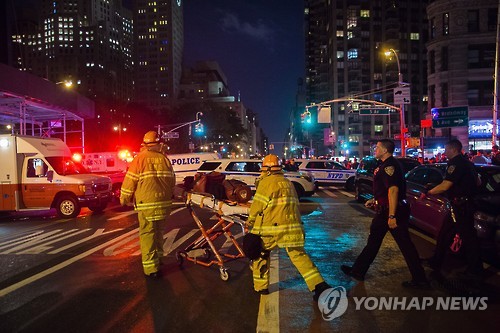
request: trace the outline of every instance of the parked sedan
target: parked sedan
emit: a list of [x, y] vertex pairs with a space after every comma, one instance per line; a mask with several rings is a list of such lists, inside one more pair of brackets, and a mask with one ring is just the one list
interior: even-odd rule
[[[411, 224], [428, 233], [436, 239], [445, 220], [450, 215], [450, 203], [444, 195], [428, 195], [425, 199], [420, 200], [421, 193], [427, 189], [433, 187], [442, 182], [446, 169], [446, 164], [440, 163], [419, 166], [410, 171], [406, 176], [407, 186], [407, 197], [411, 206]], [[500, 244], [500, 166], [474, 165], [481, 178], [481, 185], [478, 193], [474, 198], [476, 209], [474, 216], [475, 226], [483, 251], [483, 257], [495, 264], [499, 264]]]
[[[356, 200], [359, 202], [363, 202], [369, 199], [373, 198], [373, 175], [374, 171], [378, 166], [380, 164], [379, 161], [372, 156], [366, 156], [361, 160], [359, 165], [355, 173], [355, 181], [354, 181], [356, 193]], [[403, 169], [403, 172], [406, 173], [421, 164], [416, 160], [411, 158], [407, 158], [397, 157], [397, 159], [400, 163]]]

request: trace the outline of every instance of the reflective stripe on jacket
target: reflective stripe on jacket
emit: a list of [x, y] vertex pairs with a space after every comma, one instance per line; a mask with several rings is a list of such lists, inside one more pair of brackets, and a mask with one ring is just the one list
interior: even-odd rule
[[152, 209], [157, 210], [158, 219], [168, 211], [172, 201], [171, 200], [175, 183], [175, 176], [170, 161], [163, 154], [159, 152], [160, 146], [156, 145], [141, 151], [134, 159], [131, 163], [124, 179], [121, 189], [121, 196], [120, 200], [122, 204], [130, 203], [134, 196], [136, 210], [143, 210]]
[[253, 225], [252, 233], [267, 236], [272, 236], [276, 238], [276, 242], [279, 247], [297, 247], [304, 246], [304, 234], [299, 209], [299, 201], [295, 190], [292, 183], [284, 177], [283, 173], [279, 172], [262, 177], [258, 184], [249, 213], [248, 224]]

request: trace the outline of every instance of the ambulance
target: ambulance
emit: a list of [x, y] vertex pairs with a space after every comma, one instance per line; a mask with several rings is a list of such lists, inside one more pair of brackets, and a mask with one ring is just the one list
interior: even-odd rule
[[112, 197], [119, 200], [121, 186], [130, 162], [133, 160], [134, 153], [133, 153], [125, 149], [115, 152], [101, 152], [81, 154], [73, 154], [73, 159], [76, 161], [81, 161], [82, 165], [86, 167], [91, 173], [108, 176], [111, 180], [112, 184]]
[[[129, 164], [133, 159], [135, 153], [131, 153], [125, 149], [117, 152], [102, 152], [88, 153], [83, 155], [77, 154], [73, 154], [73, 159], [79, 161], [91, 172], [110, 177], [112, 182], [112, 197], [119, 200], [121, 187]], [[193, 178], [199, 168], [204, 161], [208, 160], [219, 159], [218, 153], [187, 153], [185, 154], [168, 154], [167, 156], [171, 162], [176, 178], [176, 184], [183, 184], [187, 177]]]
[[83, 166], [73, 160], [70, 150], [62, 140], [54, 138], [46, 138], [5, 134], [0, 134], [0, 141], [0, 194], [2, 199], [0, 203], [0, 211], [18, 211], [41, 210], [55, 208], [59, 217], [70, 218], [75, 217], [79, 214], [82, 207], [87, 207], [96, 213], [104, 210], [111, 198], [111, 181], [109, 177], [92, 174]]

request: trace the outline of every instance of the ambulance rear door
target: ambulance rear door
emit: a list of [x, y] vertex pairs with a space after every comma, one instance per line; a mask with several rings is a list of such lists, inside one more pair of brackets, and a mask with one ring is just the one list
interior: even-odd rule
[[7, 211], [16, 210], [16, 205], [15, 194], [19, 187], [18, 175], [17, 172], [15, 136], [9, 135], [0, 135], [0, 159], [1, 163], [0, 172], [0, 211]]

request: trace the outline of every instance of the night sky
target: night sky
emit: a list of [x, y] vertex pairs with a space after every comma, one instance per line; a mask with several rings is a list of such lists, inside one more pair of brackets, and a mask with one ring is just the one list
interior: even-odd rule
[[[289, 115], [295, 103], [295, 96], [297, 89], [297, 80], [304, 77], [304, 61], [303, 0], [184, 0], [184, 21], [185, 43], [184, 55], [185, 65], [192, 66], [198, 60], [216, 60], [227, 77], [230, 93], [236, 96], [240, 90], [242, 103], [258, 115], [260, 124], [271, 143], [283, 141], [289, 122]], [[275, 153], [280, 153], [280, 147], [276, 147]]]
[[[185, 65], [192, 66], [199, 60], [210, 60], [217, 61], [228, 80], [230, 92], [236, 97], [240, 91], [242, 101], [246, 107], [258, 114], [259, 124], [272, 143], [283, 141], [289, 124], [289, 115], [295, 103], [295, 96], [297, 89], [297, 80], [304, 77], [304, 31], [303, 0], [183, 0], [185, 43], [184, 55]], [[15, 0], [17, 6], [23, 7], [36, 2], [33, 0]], [[123, 4], [129, 8], [132, 7], [132, 0], [124, 0]], [[281, 144], [277, 144], [274, 153], [281, 153]]]

